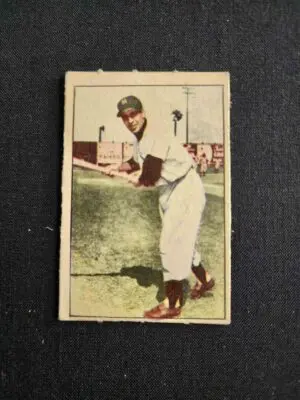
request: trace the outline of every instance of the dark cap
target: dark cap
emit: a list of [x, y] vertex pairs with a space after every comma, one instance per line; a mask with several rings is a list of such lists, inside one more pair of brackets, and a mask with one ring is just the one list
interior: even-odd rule
[[126, 111], [128, 109], [134, 109], [138, 111], [142, 111], [144, 109], [140, 100], [134, 96], [128, 96], [123, 98], [117, 103], [118, 110], [117, 117], [120, 117], [122, 113]]

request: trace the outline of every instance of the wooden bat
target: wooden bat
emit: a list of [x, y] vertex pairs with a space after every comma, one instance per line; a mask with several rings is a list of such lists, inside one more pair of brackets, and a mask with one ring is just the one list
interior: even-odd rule
[[106, 167], [100, 166], [97, 165], [75, 157], [73, 157], [73, 165], [79, 167], [84, 168], [95, 171], [100, 172], [108, 176], [113, 177], [119, 177], [126, 180], [128, 182], [132, 183], [136, 183], [138, 179], [139, 175], [139, 174], [135, 173], [131, 174], [127, 174], [126, 172], [122, 172], [112, 169], [111, 165]]

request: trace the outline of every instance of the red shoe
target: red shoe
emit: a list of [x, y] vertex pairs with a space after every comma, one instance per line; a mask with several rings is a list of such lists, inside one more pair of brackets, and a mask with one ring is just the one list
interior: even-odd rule
[[205, 292], [212, 290], [215, 284], [215, 281], [212, 277], [209, 282], [205, 283], [202, 283], [201, 286], [197, 282], [191, 291], [190, 298], [194, 300], [199, 298], [202, 297]]
[[145, 310], [144, 316], [145, 318], [152, 319], [168, 319], [175, 318], [179, 316], [181, 312], [181, 308], [168, 308], [162, 303], [155, 307], [150, 310], [146, 311]]
[[[148, 311], [145, 311], [144, 316], [145, 318], [154, 319], [166, 319], [175, 318], [180, 315], [181, 311], [181, 307], [183, 303], [183, 285], [182, 281], [173, 280], [165, 282], [165, 292], [169, 302], [169, 307], [167, 307], [162, 303]], [[179, 301], [180, 307], [176, 308], [175, 306], [177, 301]]]

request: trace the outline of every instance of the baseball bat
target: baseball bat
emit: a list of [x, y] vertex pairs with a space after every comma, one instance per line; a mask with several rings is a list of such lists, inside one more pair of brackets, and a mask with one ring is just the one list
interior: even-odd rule
[[134, 183], [138, 178], [136, 175], [132, 176], [126, 173], [127, 172], [122, 172], [115, 170], [112, 169], [111, 166], [105, 167], [97, 165], [75, 157], [73, 157], [73, 165], [95, 171], [100, 172], [106, 175], [106, 176], [115, 177], [119, 177], [126, 180], [126, 181], [130, 183]]

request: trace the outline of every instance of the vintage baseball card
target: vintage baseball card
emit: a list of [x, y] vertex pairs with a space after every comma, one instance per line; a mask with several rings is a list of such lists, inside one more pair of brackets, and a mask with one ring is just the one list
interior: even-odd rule
[[231, 319], [231, 200], [230, 169], [230, 78], [227, 72], [202, 73], [198, 72], [67, 72], [65, 82], [65, 111], [61, 234], [59, 319], [74, 321], [122, 321], [209, 324], [229, 324]]

